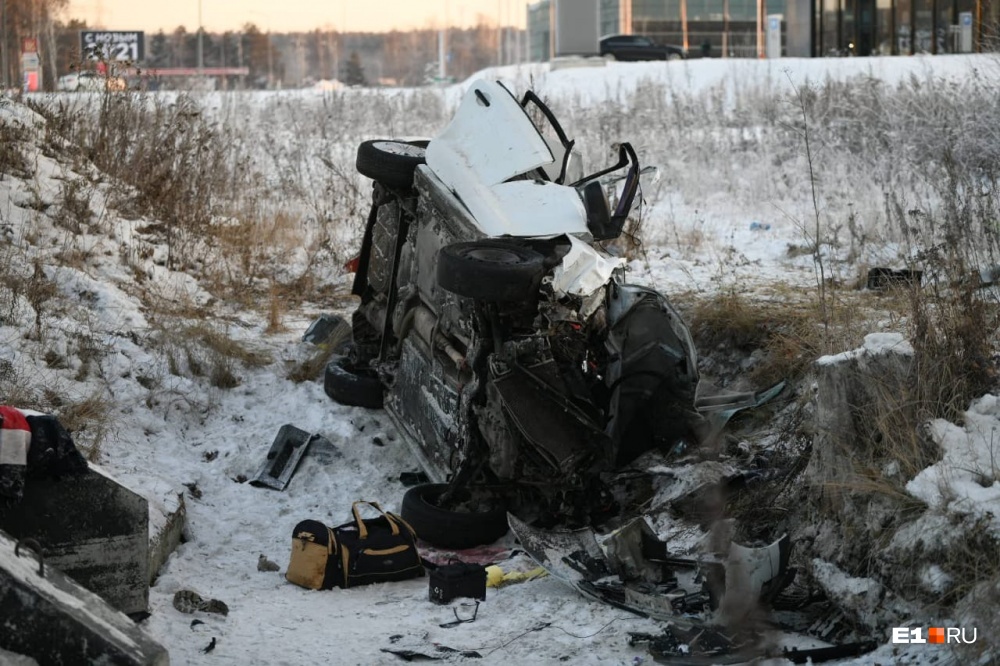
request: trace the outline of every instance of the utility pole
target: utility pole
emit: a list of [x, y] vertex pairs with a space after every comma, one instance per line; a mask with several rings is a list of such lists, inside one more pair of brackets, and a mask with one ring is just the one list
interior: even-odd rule
[[438, 43], [438, 75], [439, 83], [443, 84], [446, 80], [447, 74], [446, 56], [448, 47], [447, 42], [447, 34], [449, 27], [449, 1], [445, 0], [445, 4], [444, 23], [439, 32]]
[[[243, 54], [243, 32], [238, 33], [237, 50], [238, 66], [242, 69], [244, 65]], [[239, 83], [241, 90], [246, 88], [245, 77], [241, 73]]]
[[198, 0], [198, 24], [197, 55], [197, 64], [199, 79], [203, 76], [204, 61], [203, 58], [203, 36], [204, 32], [202, 20], [202, 0]]
[[267, 31], [267, 44], [268, 66], [268, 89], [274, 89], [273, 57], [270, 30]]
[[0, 66], [3, 66], [0, 70], [0, 90], [8, 88], [7, 84], [10, 67], [7, 51], [7, 0], [0, 0]]
[[503, 0], [498, 0], [497, 27], [496, 37], [497, 41], [497, 62], [498, 66], [503, 66], [502, 34], [503, 29], [502, 26], [502, 14]]

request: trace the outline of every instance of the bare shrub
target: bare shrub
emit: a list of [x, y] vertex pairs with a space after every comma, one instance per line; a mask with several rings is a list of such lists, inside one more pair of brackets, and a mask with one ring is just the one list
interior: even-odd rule
[[[273, 359], [269, 355], [254, 349], [250, 345], [236, 340], [207, 323], [173, 325], [159, 330], [158, 344], [163, 351], [170, 374], [195, 378], [206, 377], [211, 385], [223, 389], [229, 389], [240, 385], [242, 381], [238, 373], [241, 368], [261, 368], [271, 363]], [[160, 381], [153, 376], [149, 381], [157, 388]]]
[[111, 400], [102, 393], [96, 393], [79, 400], [66, 402], [60, 406], [56, 414], [62, 424], [73, 437], [74, 442], [90, 462], [98, 462], [103, 444], [113, 429], [113, 416], [114, 406]]
[[[0, 121], [0, 178], [13, 176], [19, 178], [27, 178], [29, 166], [24, 151], [25, 142], [29, 136], [26, 129], [10, 122]], [[0, 98], [0, 110], [9, 102]]]
[[89, 190], [87, 183], [78, 179], [70, 179], [63, 181], [59, 198], [59, 207], [52, 217], [54, 224], [62, 227], [74, 234], [83, 234], [90, 225], [93, 215], [90, 205]]

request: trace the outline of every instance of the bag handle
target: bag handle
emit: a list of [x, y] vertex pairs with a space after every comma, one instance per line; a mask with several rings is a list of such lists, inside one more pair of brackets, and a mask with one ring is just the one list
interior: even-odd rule
[[366, 504], [377, 510], [387, 521], [390, 527], [393, 536], [399, 535], [399, 527], [392, 515], [385, 512], [377, 502], [360, 500], [352, 503], [352, 511], [359, 531], [359, 535], [361, 539], [367, 538], [368, 531], [360, 515], [358, 505]]

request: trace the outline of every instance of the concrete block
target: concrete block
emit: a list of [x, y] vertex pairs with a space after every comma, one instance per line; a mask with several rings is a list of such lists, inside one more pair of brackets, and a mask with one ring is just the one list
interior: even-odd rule
[[167, 666], [170, 662], [168, 652], [126, 616], [53, 566], [46, 557], [40, 564], [38, 557], [22, 544], [17, 555], [17, 542], [0, 530], [0, 616], [2, 623], [0, 634], [0, 657], [6, 652], [29, 657], [42, 666], [53, 664], [106, 664]]
[[124, 613], [145, 612], [148, 607], [148, 588], [150, 579], [149, 534], [149, 510], [147, 500], [113, 479], [97, 467], [91, 465], [88, 473], [77, 477], [66, 477], [58, 480], [29, 479], [22, 502], [0, 511], [0, 528], [16, 539], [33, 538], [44, 548], [46, 562], [59, 569]]
[[186, 507], [183, 495], [183, 489], [161, 478], [142, 477], [136, 479], [137, 485], [142, 487], [149, 506], [149, 586], [154, 583], [162, 567], [166, 562], [169, 556], [181, 542], [186, 521]]

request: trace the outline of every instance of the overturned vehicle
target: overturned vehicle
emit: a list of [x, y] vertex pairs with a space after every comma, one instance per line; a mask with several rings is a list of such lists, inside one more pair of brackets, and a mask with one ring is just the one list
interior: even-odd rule
[[696, 443], [707, 423], [694, 407], [698, 376], [694, 345], [685, 323], [665, 297], [654, 290], [625, 283], [624, 260], [604, 248], [620, 235], [638, 195], [642, 170], [632, 146], [620, 143], [617, 164], [583, 176], [578, 154], [550, 110], [530, 91], [519, 101], [499, 82], [478, 81], [469, 88], [448, 128], [427, 143], [377, 140], [360, 144], [357, 169], [374, 181], [374, 198], [356, 267], [353, 291], [362, 299], [352, 318], [353, 347], [327, 367], [326, 392], [338, 402], [369, 407], [384, 406], [414, 450], [433, 483], [409, 490], [401, 508], [424, 539], [459, 548], [494, 540], [506, 531], [506, 510], [539, 525], [587, 525], [617, 511], [607, 475], [648, 450]]

